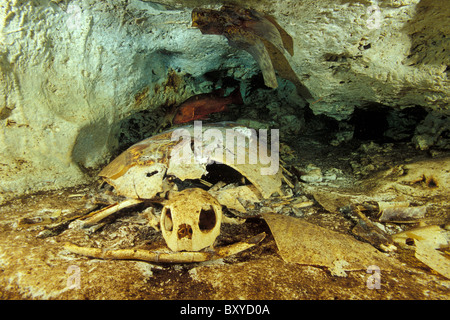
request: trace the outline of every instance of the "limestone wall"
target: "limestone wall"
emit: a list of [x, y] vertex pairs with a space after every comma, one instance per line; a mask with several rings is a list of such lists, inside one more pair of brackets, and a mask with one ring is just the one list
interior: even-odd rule
[[[193, 7], [200, 5], [221, 6], [218, 1], [188, 1], [162, 0], [157, 2], [107, 0], [103, 1], [85, 0], [60, 1], [40, 0], [0, 0], [0, 201], [31, 191], [60, 188], [88, 182], [120, 147], [124, 120], [143, 111], [147, 114], [144, 124], [155, 128], [164, 113], [163, 107], [181, 102], [193, 94], [211, 91], [215, 84], [207, 75], [216, 71], [241, 83], [246, 106], [262, 102], [246, 91], [251, 78], [258, 73], [258, 67], [248, 53], [230, 47], [222, 36], [202, 35], [198, 29], [191, 28], [190, 14]], [[310, 107], [315, 114], [324, 114], [339, 121], [349, 119], [355, 109], [374, 102], [393, 108], [421, 106], [441, 114], [447, 114], [450, 94], [448, 75], [449, 58], [450, 8], [444, 1], [421, 0], [347, 1], [322, 0], [318, 1], [245, 1], [250, 5], [275, 17], [280, 25], [294, 38], [294, 55], [290, 61], [299, 78], [318, 101]], [[292, 94], [292, 86], [284, 85], [270, 94], [284, 104], [303, 106], [300, 98]]]

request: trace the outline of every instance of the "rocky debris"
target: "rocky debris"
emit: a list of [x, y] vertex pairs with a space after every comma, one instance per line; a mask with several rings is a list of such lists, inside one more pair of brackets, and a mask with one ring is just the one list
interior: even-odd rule
[[433, 112], [428, 114], [424, 120], [418, 125], [416, 129], [415, 134], [412, 140], [415, 144], [418, 149], [423, 150], [427, 150], [433, 147], [446, 150], [450, 150], [450, 121], [449, 117], [442, 114], [435, 112]]

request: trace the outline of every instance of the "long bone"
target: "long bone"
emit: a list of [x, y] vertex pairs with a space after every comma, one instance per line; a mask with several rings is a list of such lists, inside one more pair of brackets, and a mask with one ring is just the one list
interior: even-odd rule
[[265, 238], [266, 234], [263, 232], [246, 240], [246, 241], [235, 243], [227, 246], [215, 248], [211, 251], [186, 252], [156, 252], [140, 249], [128, 249], [104, 250], [99, 248], [83, 247], [70, 243], [66, 243], [64, 246], [65, 249], [73, 253], [79, 254], [95, 258], [106, 259], [135, 260], [139, 260], [158, 263], [191, 263], [209, 261], [224, 258], [236, 254], [253, 247], [261, 242]]

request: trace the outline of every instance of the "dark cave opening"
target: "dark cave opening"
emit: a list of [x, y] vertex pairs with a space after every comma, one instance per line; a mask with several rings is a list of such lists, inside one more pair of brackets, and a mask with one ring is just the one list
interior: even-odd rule
[[384, 140], [384, 132], [388, 129], [389, 125], [387, 120], [388, 110], [384, 108], [370, 108], [366, 110], [362, 109], [355, 109], [355, 110], [351, 119], [350, 122], [354, 127], [354, 138], [361, 140], [368, 140], [379, 141]]
[[419, 106], [409, 108], [401, 110], [392, 108], [379, 104], [372, 104], [366, 108], [356, 108], [349, 122], [354, 128], [354, 133], [353, 138], [358, 140], [367, 141], [369, 140], [377, 142], [403, 142], [410, 141], [414, 134], [416, 128], [428, 113], [425, 109]]

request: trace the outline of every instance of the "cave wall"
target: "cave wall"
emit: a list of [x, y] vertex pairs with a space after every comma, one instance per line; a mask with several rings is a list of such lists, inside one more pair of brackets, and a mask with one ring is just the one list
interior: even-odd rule
[[[291, 83], [281, 80], [277, 90], [252, 90], [254, 80], [259, 74], [259, 68], [249, 54], [231, 47], [222, 36], [204, 35], [191, 25], [190, 13], [195, 6], [221, 7], [219, 1], [186, 1], [162, 0], [154, 2], [136, 0], [112, 1], [76, 0], [70, 1], [30, 0], [2, 1], [0, 10], [0, 202], [27, 192], [71, 186], [88, 182], [103, 165], [124, 145], [126, 120], [145, 113], [144, 125], [151, 129], [156, 127], [164, 114], [164, 107], [178, 104], [194, 94], [209, 92], [222, 84], [216, 75], [239, 82], [246, 103], [244, 115], [249, 117], [259, 108], [266, 108], [294, 131], [293, 123], [302, 120], [293, 115], [306, 104], [296, 93]], [[431, 0], [339, 1], [324, 0], [318, 1], [251, 1], [245, 3], [272, 16], [294, 38], [294, 55], [289, 61], [299, 78], [316, 99], [309, 107], [315, 115], [321, 114], [340, 121], [351, 119], [355, 109], [374, 103], [400, 110], [420, 106], [442, 120], [440, 126], [448, 126], [450, 88], [448, 80], [449, 59], [450, 9], [444, 2]], [[427, 145], [433, 142], [437, 122], [428, 118], [415, 141]]]

